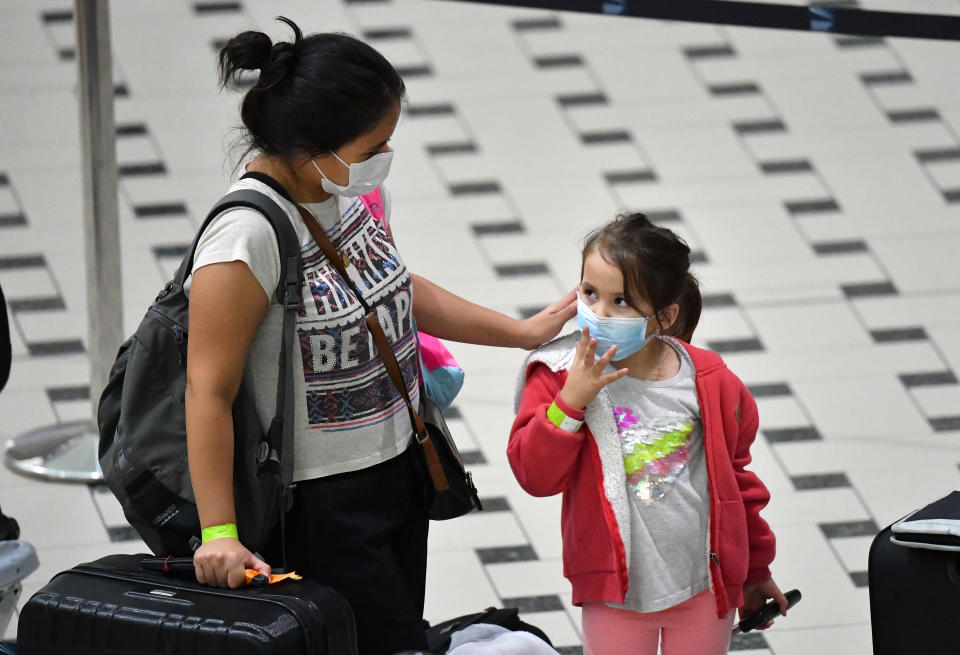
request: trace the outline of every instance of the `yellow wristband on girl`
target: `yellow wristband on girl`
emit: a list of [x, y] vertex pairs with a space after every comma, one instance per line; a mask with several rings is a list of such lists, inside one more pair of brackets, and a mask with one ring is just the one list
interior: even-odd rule
[[238, 533], [236, 523], [229, 523], [206, 527], [202, 529], [202, 544], [216, 539], [228, 537], [238, 539]]
[[583, 420], [572, 418], [565, 413], [558, 405], [555, 400], [547, 409], [547, 417], [554, 425], [562, 430], [573, 433], [579, 431], [583, 424]]

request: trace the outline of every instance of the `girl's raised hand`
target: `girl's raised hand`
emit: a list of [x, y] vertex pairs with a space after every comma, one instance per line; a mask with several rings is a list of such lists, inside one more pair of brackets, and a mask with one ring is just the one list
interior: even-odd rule
[[594, 399], [602, 388], [626, 375], [628, 370], [624, 368], [610, 374], [603, 374], [604, 369], [611, 362], [616, 350], [616, 346], [612, 346], [601, 358], [596, 359], [596, 350], [597, 340], [590, 338], [588, 327], [584, 327], [580, 339], [577, 344], [573, 362], [568, 372], [567, 378], [560, 393], [561, 399], [573, 408], [581, 409]]

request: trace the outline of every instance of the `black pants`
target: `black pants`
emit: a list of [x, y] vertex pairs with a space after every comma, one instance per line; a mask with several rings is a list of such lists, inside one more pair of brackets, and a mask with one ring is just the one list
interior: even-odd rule
[[[294, 504], [286, 519], [286, 542], [288, 567], [309, 578], [330, 586], [346, 597], [354, 612], [357, 626], [359, 655], [389, 655], [406, 650], [427, 650], [422, 617], [424, 604], [428, 523], [424, 508], [424, 485], [415, 462], [415, 443], [406, 452], [386, 462], [361, 470], [298, 483], [294, 492]], [[279, 565], [279, 538], [267, 554], [269, 563]]]

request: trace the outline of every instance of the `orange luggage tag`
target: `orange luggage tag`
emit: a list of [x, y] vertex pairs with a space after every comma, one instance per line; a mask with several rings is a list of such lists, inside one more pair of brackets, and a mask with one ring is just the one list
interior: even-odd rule
[[295, 572], [265, 575], [254, 569], [245, 569], [246, 585], [260, 586], [277, 583], [288, 579], [298, 581], [303, 578]]

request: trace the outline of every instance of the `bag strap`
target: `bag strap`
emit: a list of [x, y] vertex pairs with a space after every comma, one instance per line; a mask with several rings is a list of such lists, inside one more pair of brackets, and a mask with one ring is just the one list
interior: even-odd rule
[[392, 348], [376, 316], [346, 271], [345, 264], [327, 234], [314, 217], [301, 206], [296, 205], [308, 229], [320, 249], [354, 293], [364, 310], [366, 323], [389, 376], [406, 404], [412, 428], [418, 441], [423, 448], [429, 472], [436, 491], [445, 491], [449, 486], [437, 453], [436, 448], [419, 413], [414, 409], [406, 387], [400, 367]]
[[255, 210], [266, 218], [276, 235], [280, 260], [280, 275], [277, 288], [277, 294], [284, 308], [279, 360], [275, 413], [258, 453], [260, 470], [280, 474], [280, 521], [283, 558], [283, 568], [286, 569], [285, 528], [285, 515], [292, 505], [293, 474], [294, 400], [293, 368], [290, 362], [294, 338], [296, 319], [300, 304], [303, 275], [300, 243], [287, 213], [271, 198], [257, 191], [244, 189], [232, 192], [223, 197], [208, 214], [175, 276], [176, 282], [182, 287], [192, 270], [196, 249], [202, 234], [213, 219], [228, 209], [243, 207]]

